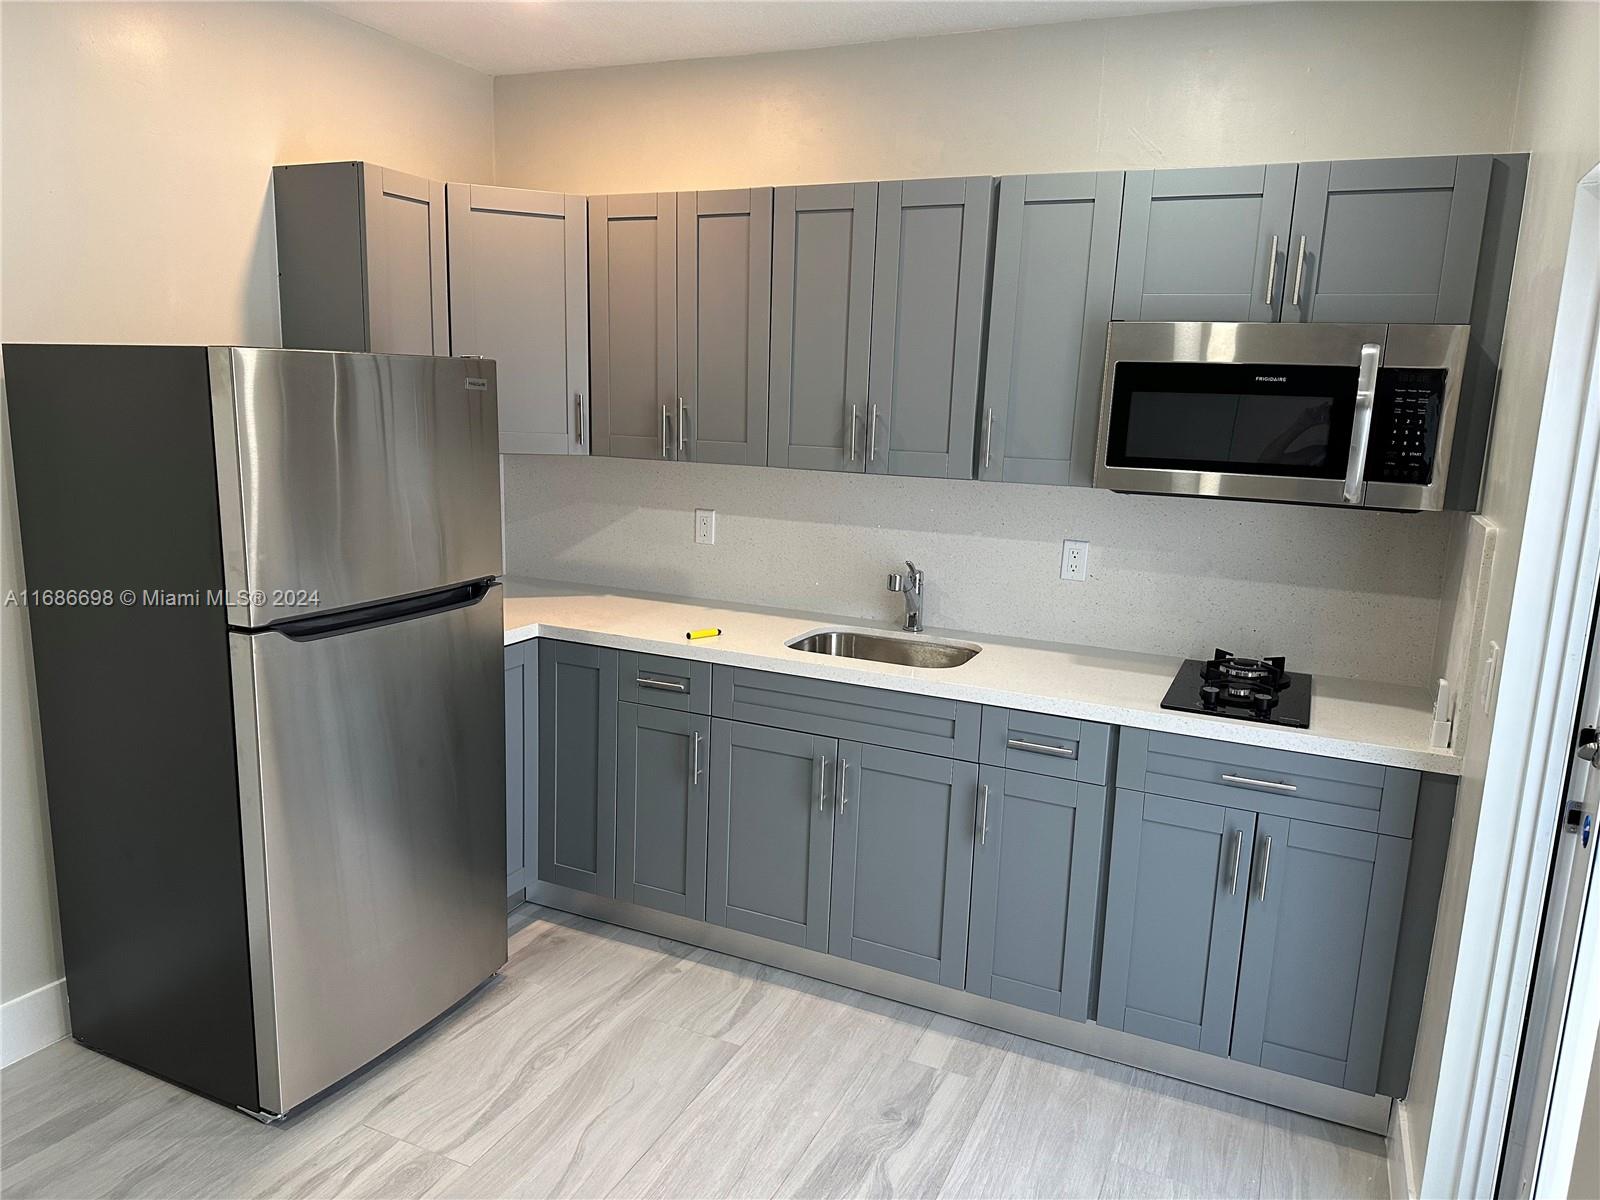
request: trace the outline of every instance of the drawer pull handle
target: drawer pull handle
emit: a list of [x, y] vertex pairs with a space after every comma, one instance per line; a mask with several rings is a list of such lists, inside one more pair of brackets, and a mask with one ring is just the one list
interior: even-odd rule
[[1076, 746], [1058, 746], [1033, 742], [1015, 738], [1009, 738], [1006, 743], [1008, 749], [1012, 749], [1040, 753], [1063, 758], [1072, 759], [1077, 759], [1077, 751]]
[[1222, 782], [1231, 785], [1278, 792], [1291, 793], [1297, 792], [1297, 785], [1283, 781], [1275, 781], [1250, 778], [1229, 773], [1225, 773], [1220, 776]]
[[663, 680], [641, 676], [636, 678], [636, 684], [641, 687], [655, 690], [685, 693], [689, 692], [689, 685], [683, 682]]

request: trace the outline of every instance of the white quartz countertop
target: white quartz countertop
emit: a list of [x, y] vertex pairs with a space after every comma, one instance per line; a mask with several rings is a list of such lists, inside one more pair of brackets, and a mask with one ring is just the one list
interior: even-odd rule
[[[505, 580], [505, 644], [543, 637], [1061, 715], [1069, 717], [1455, 775], [1461, 773], [1458, 755], [1430, 747], [1431, 696], [1423, 689], [1315, 675], [1310, 729], [1304, 730], [1160, 709], [1160, 703], [1181, 662], [1178, 658], [1080, 646], [1004, 639], [934, 628], [927, 634], [982, 647], [974, 659], [954, 668], [918, 668], [813, 654], [787, 648], [786, 642], [822, 628], [845, 628], [893, 632], [892, 626], [848, 618], [516, 578]], [[720, 627], [719, 637], [687, 641], [687, 630]]]

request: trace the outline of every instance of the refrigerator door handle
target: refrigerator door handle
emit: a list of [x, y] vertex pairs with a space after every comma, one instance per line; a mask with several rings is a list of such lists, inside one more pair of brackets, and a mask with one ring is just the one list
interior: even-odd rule
[[294, 641], [310, 641], [439, 614], [475, 605], [481, 601], [495, 584], [494, 579], [482, 579], [398, 599], [332, 612], [289, 618], [268, 624], [254, 631], [278, 633]]

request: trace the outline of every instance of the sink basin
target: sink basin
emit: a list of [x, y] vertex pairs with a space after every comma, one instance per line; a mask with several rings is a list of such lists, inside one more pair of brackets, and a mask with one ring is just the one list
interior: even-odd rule
[[787, 642], [788, 647], [804, 652], [925, 668], [949, 668], [964, 664], [981, 651], [979, 647], [908, 636], [904, 637], [884, 635], [848, 630], [820, 630]]

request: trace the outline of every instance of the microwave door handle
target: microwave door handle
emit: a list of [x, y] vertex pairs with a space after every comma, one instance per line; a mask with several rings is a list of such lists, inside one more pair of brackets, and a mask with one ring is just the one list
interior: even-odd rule
[[1364, 493], [1364, 480], [1375, 397], [1377, 374], [1381, 358], [1381, 346], [1375, 342], [1362, 345], [1349, 454], [1342, 498], [1346, 503], [1355, 504], [1360, 502]]

